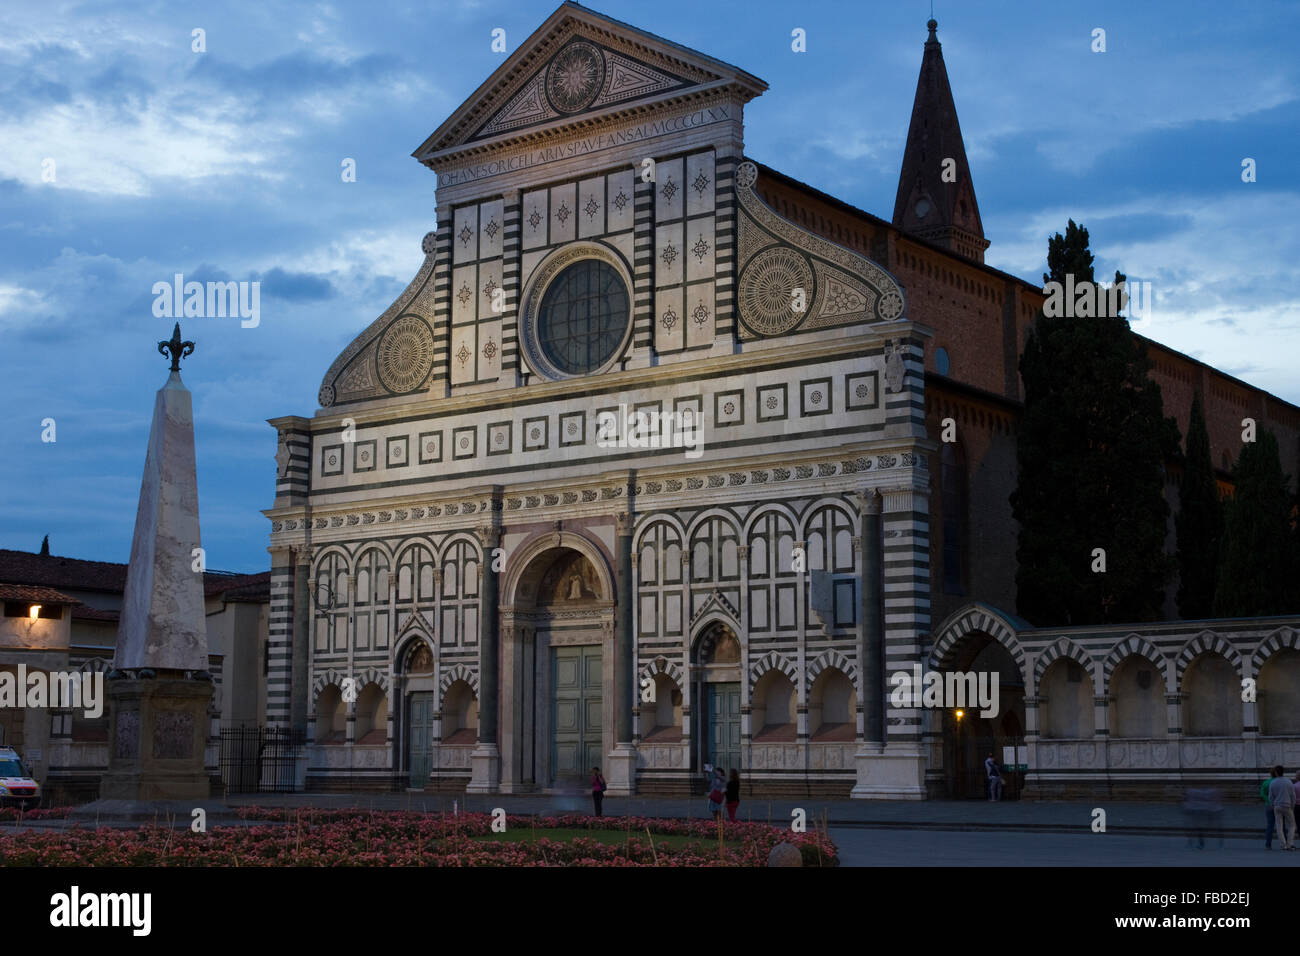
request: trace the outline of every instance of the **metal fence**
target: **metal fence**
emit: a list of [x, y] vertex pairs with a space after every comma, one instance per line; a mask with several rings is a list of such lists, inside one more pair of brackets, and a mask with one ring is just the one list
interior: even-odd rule
[[294, 792], [299, 789], [299, 761], [304, 757], [305, 735], [304, 730], [276, 727], [245, 726], [221, 728], [220, 766], [221, 776], [227, 793]]

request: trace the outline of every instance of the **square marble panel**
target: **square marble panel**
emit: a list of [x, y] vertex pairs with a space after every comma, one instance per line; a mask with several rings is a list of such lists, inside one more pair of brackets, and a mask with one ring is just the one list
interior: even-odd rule
[[714, 424], [721, 427], [744, 425], [744, 392], [737, 390], [717, 391], [714, 395]]
[[425, 464], [437, 463], [442, 461], [442, 430], [429, 432], [422, 432], [418, 436], [419, 464]]
[[453, 325], [463, 324], [475, 321], [477, 317], [477, 303], [482, 294], [477, 292], [478, 279], [477, 281], [478, 266], [468, 265], [453, 269], [451, 287], [451, 320]]
[[846, 375], [845, 386], [845, 407], [850, 410], [871, 409], [879, 408], [879, 371], [874, 369], [863, 373]]
[[572, 241], [575, 237], [579, 211], [577, 205], [577, 194], [576, 183], [552, 188], [550, 196], [550, 231], [549, 244], [554, 245], [564, 242]]
[[630, 168], [606, 176], [606, 209], [607, 231], [611, 233], [633, 229], [635, 218], [634, 173]]
[[477, 294], [477, 315], [480, 320], [499, 319], [507, 309], [506, 299], [502, 282], [502, 260], [497, 259], [479, 264], [476, 288]]
[[385, 444], [386, 456], [385, 454], [386, 469], [406, 467], [410, 463], [409, 444], [409, 436], [386, 437]]
[[716, 316], [714, 283], [709, 282], [689, 285], [685, 289], [686, 344], [687, 348], [712, 344], [715, 336]]
[[653, 315], [655, 348], [661, 352], [679, 351], [685, 344], [685, 327], [687, 323], [685, 312], [682, 286], [657, 291], [655, 297], [655, 309]]
[[353, 472], [358, 473], [375, 471], [377, 467], [377, 444], [375, 440], [353, 442]]
[[489, 258], [502, 255], [504, 227], [504, 200], [498, 199], [479, 205], [479, 258]]
[[462, 459], [473, 458], [477, 453], [477, 429], [473, 426], [454, 428], [452, 434], [452, 453], [453, 459]]
[[524, 451], [530, 451], [543, 450], [549, 447], [548, 429], [549, 421], [547, 417], [525, 418], [522, 423], [522, 446]]
[[512, 451], [512, 421], [490, 423], [487, 427], [487, 446], [486, 451], [487, 455], [509, 455]]
[[788, 418], [787, 401], [787, 386], [783, 383], [758, 387], [756, 395], [756, 408], [758, 421], [782, 420]]
[[678, 284], [683, 282], [685, 253], [683, 246], [683, 223], [658, 226], [656, 230], [655, 257], [654, 263], [656, 288]]
[[526, 250], [547, 245], [549, 232], [548, 223], [548, 193], [545, 189], [524, 194], [521, 205], [521, 226], [522, 248]]
[[686, 215], [693, 215], [712, 212], [715, 204], [715, 163], [713, 150], [687, 156], [685, 162]]
[[343, 444], [323, 446], [321, 454], [321, 463], [320, 472], [322, 476], [334, 476], [343, 474], [344, 466]]
[[452, 328], [451, 349], [450, 378], [452, 385], [473, 382], [477, 371], [476, 355], [477, 351], [477, 326], [472, 324]]
[[579, 445], [584, 444], [586, 440], [585, 425], [586, 414], [583, 410], [559, 414], [557, 432], [560, 446]]
[[819, 379], [805, 380], [800, 383], [801, 405], [801, 414], [805, 416], [826, 415], [831, 414], [833, 410], [833, 396], [830, 377]]
[[601, 235], [605, 232], [606, 204], [605, 185], [603, 176], [594, 179], [586, 180], [579, 184], [577, 209], [578, 213], [578, 238], [588, 238]]
[[714, 230], [715, 220], [711, 217], [688, 220], [686, 227], [684, 248], [686, 263], [686, 280], [713, 279], [715, 275], [715, 239]]
[[478, 256], [478, 207], [473, 205], [456, 208], [453, 220], [452, 240], [453, 254], [453, 263], [457, 264], [476, 260]]
[[680, 158], [657, 162], [655, 169], [655, 206], [657, 223], [682, 217], [685, 204], [684, 161]]
[[500, 376], [502, 345], [502, 320], [493, 318], [479, 322], [478, 330], [478, 380], [483, 381], [494, 381]]

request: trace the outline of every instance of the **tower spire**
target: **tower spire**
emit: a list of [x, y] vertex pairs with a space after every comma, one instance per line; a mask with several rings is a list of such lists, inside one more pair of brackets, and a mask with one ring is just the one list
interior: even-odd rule
[[902, 165], [893, 218], [895, 226], [982, 263], [989, 242], [985, 239], [955, 106], [937, 33], [937, 21], [932, 17], [927, 23], [928, 30]]

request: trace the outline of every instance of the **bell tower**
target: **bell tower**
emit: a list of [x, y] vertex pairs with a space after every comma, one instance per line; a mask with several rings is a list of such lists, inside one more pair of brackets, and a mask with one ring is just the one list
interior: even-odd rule
[[936, 30], [937, 21], [930, 19], [902, 166], [892, 223], [904, 230], [982, 264], [989, 243], [984, 234], [957, 115]]

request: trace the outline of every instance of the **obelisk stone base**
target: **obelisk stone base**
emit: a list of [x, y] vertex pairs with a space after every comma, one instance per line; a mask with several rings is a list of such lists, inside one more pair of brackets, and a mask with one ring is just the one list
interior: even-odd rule
[[163, 677], [155, 679], [124, 678], [108, 681], [111, 722], [109, 768], [101, 782], [100, 799], [145, 801], [166, 800], [207, 800], [212, 793], [211, 780], [205, 768], [205, 755], [209, 726], [209, 706], [215, 689], [209, 681]]

